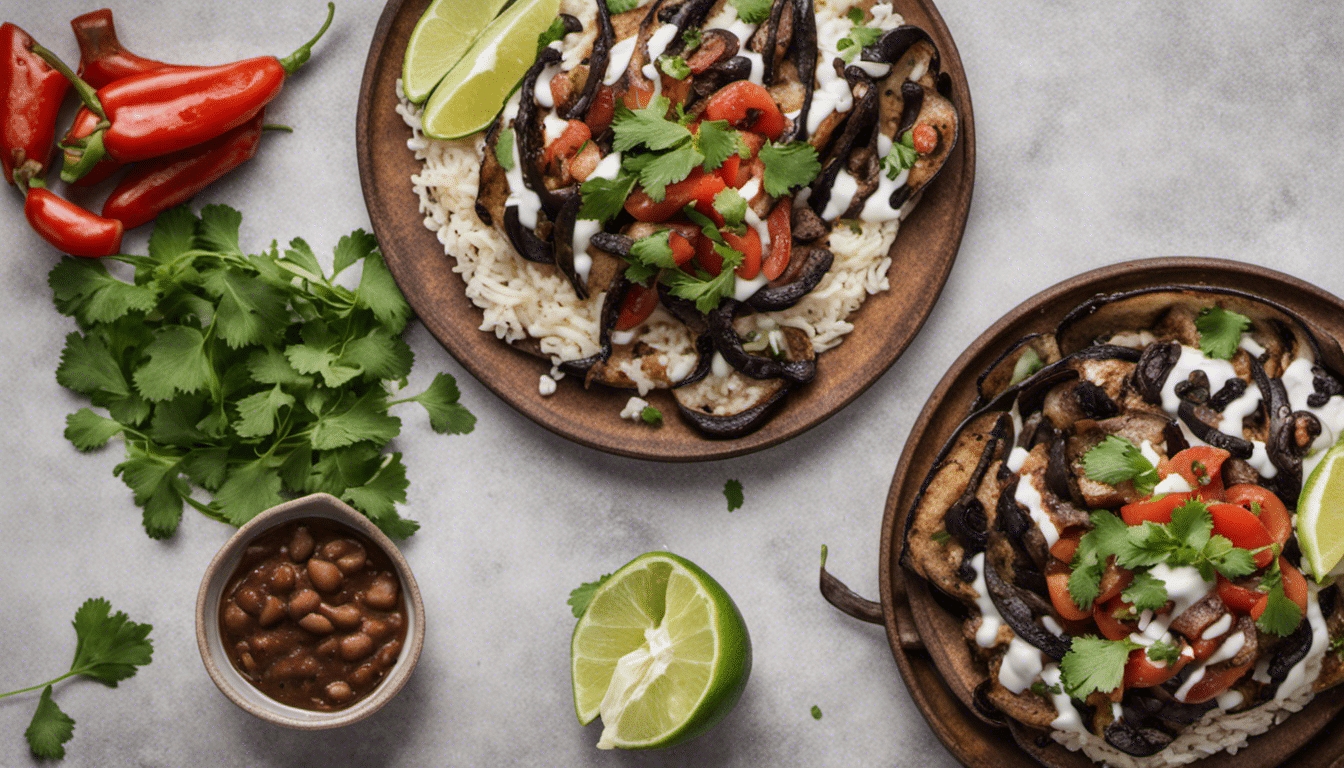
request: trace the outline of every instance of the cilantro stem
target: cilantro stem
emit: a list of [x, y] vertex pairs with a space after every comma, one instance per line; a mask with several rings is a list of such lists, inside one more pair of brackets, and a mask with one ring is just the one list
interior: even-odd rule
[[28, 692], [39, 690], [51, 685], [58, 683], [68, 678], [73, 677], [81, 673], [79, 670], [72, 670], [64, 674], [51, 680], [28, 687], [4, 693], [0, 693], [0, 699]]

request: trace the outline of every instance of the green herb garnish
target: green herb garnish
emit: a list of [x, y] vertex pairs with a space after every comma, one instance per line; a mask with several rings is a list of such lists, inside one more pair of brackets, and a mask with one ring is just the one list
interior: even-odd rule
[[1287, 597], [1277, 556], [1275, 557], [1260, 580], [1260, 589], [1266, 591], [1267, 599], [1265, 610], [1257, 620], [1257, 625], [1262, 632], [1286, 637], [1295, 630], [1303, 618], [1302, 610], [1294, 601]]
[[1195, 323], [1200, 335], [1200, 349], [1208, 358], [1229, 359], [1236, 353], [1242, 333], [1250, 328], [1251, 322], [1249, 318], [1241, 314], [1216, 307], [1204, 309], [1197, 317]]
[[1119, 687], [1123, 680], [1124, 668], [1130, 652], [1143, 646], [1128, 640], [1114, 641], [1092, 637], [1074, 637], [1070, 649], [1060, 662], [1061, 682], [1065, 691], [1074, 699], [1083, 700], [1093, 691], [1110, 692]]
[[912, 131], [907, 130], [901, 137], [900, 141], [893, 144], [891, 152], [881, 162], [890, 180], [896, 180], [902, 172], [912, 169], [918, 158], [918, 154], [913, 145]]
[[[735, 479], [729, 479], [725, 482], [724, 493], [728, 507], [728, 511], [731, 512], [742, 507], [744, 500], [743, 488], [741, 482]], [[823, 554], [823, 565], [824, 563], [824, 552]]]
[[515, 167], [514, 150], [515, 135], [513, 129], [501, 128], [495, 148], [496, 158], [500, 166], [506, 171], [511, 170]]
[[818, 720], [822, 719], [822, 711], [818, 705], [813, 705], [811, 708], [811, 714], [814, 719]]
[[[432, 428], [441, 433], [470, 433], [476, 420], [460, 403], [454, 378], [441, 372], [421, 394], [393, 399], [388, 385], [406, 383], [414, 356], [400, 336], [411, 314], [371, 235], [361, 229], [339, 240], [329, 277], [305, 241], [294, 238], [282, 255], [275, 246], [259, 254], [244, 254], [237, 239], [242, 215], [227, 206], [206, 206], [198, 217], [184, 206], [158, 216], [146, 255], [110, 256], [135, 268], [129, 284], [107, 273], [106, 260], [65, 259], [48, 276], [58, 310], [75, 318], [82, 330], [68, 335], [56, 380], [107, 411], [106, 417], [86, 408], [68, 416], [65, 435], [79, 450], [94, 450], [119, 433], [125, 442], [126, 459], [114, 469], [132, 490], [150, 537], [165, 538], [177, 529], [184, 502], [215, 519], [238, 525], [291, 496], [324, 491], [351, 503], [392, 536], [406, 537], [418, 526], [398, 516], [396, 505], [405, 501], [408, 482], [400, 453], [383, 453], [402, 426], [389, 407], [417, 401], [427, 410]], [[363, 271], [354, 290], [335, 283], [335, 275], [359, 263]], [[193, 484], [214, 495], [207, 503], [194, 497]]]
[[1132, 479], [1136, 491], [1142, 495], [1149, 495], [1159, 481], [1157, 470], [1136, 445], [1123, 437], [1111, 435], [1086, 453], [1083, 460], [1085, 477], [1094, 481], [1114, 485]]
[[558, 41], [563, 40], [567, 33], [564, 21], [560, 18], [556, 18], [552, 23], [549, 28], [539, 35], [537, 47], [537, 54], [539, 55], [541, 51], [552, 43]]
[[663, 418], [661, 411], [657, 408], [653, 406], [645, 406], [641, 412], [641, 419], [647, 424], [653, 426], [661, 425]]
[[111, 687], [134, 675], [138, 667], [151, 663], [153, 648], [148, 636], [152, 625], [131, 622], [123, 611], [112, 614], [110, 604], [104, 598], [88, 599], [76, 612], [73, 623], [76, 634], [76, 651], [68, 672], [44, 683], [1, 694], [0, 698], [42, 689], [36, 710], [25, 734], [33, 755], [39, 759], [61, 759], [65, 754], [64, 744], [72, 738], [75, 721], [58, 707], [53, 698], [53, 686], [68, 678], [79, 676], [91, 678]]
[[627, 12], [636, 8], [641, 4], [642, 0], [606, 0], [608, 9], [611, 14], [619, 14]]
[[685, 79], [691, 75], [691, 70], [684, 58], [679, 55], [669, 55], [665, 54], [658, 58], [658, 66], [661, 71], [674, 79], [679, 80]]
[[772, 142], [764, 145], [759, 152], [759, 156], [764, 166], [763, 187], [768, 194], [774, 197], [782, 196], [791, 189], [804, 186], [812, 182], [822, 168], [815, 149], [808, 142], [793, 142], [782, 146]]
[[769, 18], [772, 5], [771, 0], [729, 0], [736, 10], [739, 19], [751, 24], [760, 24]]
[[583, 583], [571, 591], [567, 601], [575, 618], [581, 618], [599, 587], [609, 579], [612, 574], [603, 574], [596, 581]]

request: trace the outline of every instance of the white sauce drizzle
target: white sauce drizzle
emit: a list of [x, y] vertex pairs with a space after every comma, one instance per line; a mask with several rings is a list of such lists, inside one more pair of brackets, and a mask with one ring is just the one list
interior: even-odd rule
[[626, 71], [632, 59], [637, 41], [637, 37], [633, 36], [617, 42], [610, 50], [608, 66], [603, 81], [603, 85], [614, 85]]
[[1041, 494], [1031, 481], [1031, 477], [1022, 477], [1017, 485], [1014, 499], [1027, 508], [1029, 515], [1039, 528], [1045, 539], [1047, 547], [1052, 546], [1057, 542], [1060, 536], [1060, 531], [1048, 513], [1044, 508]]
[[989, 595], [984, 576], [984, 553], [980, 552], [972, 557], [970, 563], [976, 573], [976, 579], [973, 584], [976, 594], [976, 605], [981, 614], [981, 624], [977, 630], [975, 639], [978, 645], [983, 648], [993, 647], [999, 629], [1003, 622]]

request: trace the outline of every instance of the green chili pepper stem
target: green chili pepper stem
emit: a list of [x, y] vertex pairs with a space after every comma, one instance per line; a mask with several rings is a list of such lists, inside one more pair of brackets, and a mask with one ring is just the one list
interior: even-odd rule
[[279, 60], [287, 75], [291, 75], [310, 59], [312, 48], [328, 29], [334, 17], [334, 2], [328, 2], [328, 13], [325, 23], [314, 37], [287, 57]]
[[82, 146], [79, 150], [79, 160], [73, 164], [64, 162], [61, 172], [61, 179], [67, 183], [72, 183], [83, 177], [99, 162], [108, 157], [103, 142], [104, 129], [100, 128], [89, 136], [82, 140]]
[[84, 105], [102, 119], [106, 121], [106, 114], [96, 94], [96, 90], [79, 76], [54, 53], [35, 42], [31, 49], [33, 53], [41, 58], [50, 66], [62, 74], [71, 83]]

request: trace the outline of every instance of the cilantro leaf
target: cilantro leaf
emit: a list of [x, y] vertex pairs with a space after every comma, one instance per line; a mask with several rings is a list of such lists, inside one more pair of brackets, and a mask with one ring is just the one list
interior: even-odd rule
[[1145, 652], [1149, 659], [1157, 662], [1174, 663], [1178, 660], [1181, 655], [1182, 651], [1181, 647], [1176, 644], [1161, 642], [1154, 643], [1147, 648]]
[[281, 290], [256, 277], [221, 268], [205, 273], [202, 285], [218, 302], [215, 314], [216, 331], [234, 349], [252, 345], [270, 343], [281, 338], [289, 320], [286, 309], [287, 299]]
[[791, 189], [804, 186], [812, 182], [821, 170], [821, 165], [815, 148], [806, 142], [793, 142], [784, 146], [771, 142], [761, 148], [759, 156], [764, 165], [763, 187], [768, 194], [774, 197], [782, 196]]
[[198, 219], [186, 206], [180, 206], [163, 212], [155, 219], [153, 230], [149, 239], [148, 247], [150, 259], [165, 264], [170, 263], [193, 248]]
[[626, 168], [639, 167], [639, 180], [644, 190], [654, 202], [660, 202], [665, 198], [666, 186], [686, 179], [692, 170], [703, 163], [706, 158], [689, 142], [682, 146], [661, 154], [639, 156], [636, 163], [625, 163]]
[[[729, 249], [728, 256], [736, 255], [736, 261], [730, 264], [729, 258], [725, 258], [723, 267], [719, 275], [712, 276], [702, 270], [698, 271], [696, 275], [690, 275], [681, 270], [666, 270], [661, 273], [660, 279], [673, 295], [694, 302], [701, 312], [709, 312], [719, 305], [724, 298], [732, 296], [735, 283], [734, 270], [741, 260], [741, 254]], [[715, 244], [715, 248], [721, 255], [725, 255], [719, 244]]]
[[691, 70], [684, 58], [679, 55], [664, 54], [657, 59], [659, 69], [670, 77], [676, 80], [682, 80], [688, 78], [691, 74]]
[[642, 409], [640, 416], [642, 420], [647, 424], [653, 426], [661, 425], [663, 419], [661, 411], [657, 408], [653, 406], [647, 406]]
[[295, 397], [285, 392], [278, 383], [270, 390], [259, 392], [239, 400], [237, 406], [240, 419], [235, 425], [236, 433], [242, 437], [263, 437], [271, 434], [275, 431], [280, 410], [295, 404]]
[[1130, 651], [1143, 647], [1129, 640], [1113, 641], [1091, 637], [1074, 637], [1070, 649], [1060, 662], [1061, 682], [1066, 692], [1074, 699], [1083, 700], [1093, 691], [1110, 692], [1119, 687], [1123, 680], [1124, 667]]
[[554, 42], [563, 40], [567, 33], [563, 19], [557, 17], [551, 24], [549, 28], [541, 33], [538, 38], [537, 45], [537, 53]]
[[62, 386], [95, 399], [95, 403], [105, 402], [107, 397], [125, 397], [131, 395], [131, 389], [117, 360], [101, 339], [92, 335], [86, 336], [73, 331], [66, 338], [66, 344], [61, 354], [61, 361], [56, 372], [57, 380]]
[[1250, 328], [1251, 322], [1249, 318], [1241, 314], [1217, 307], [1211, 307], [1203, 310], [1197, 317], [1195, 323], [1200, 335], [1200, 347], [1204, 354], [1210, 358], [1229, 359], [1234, 355], [1239, 345], [1242, 333]]
[[460, 393], [454, 378], [450, 374], [439, 372], [424, 392], [408, 399], [420, 403], [429, 414], [431, 426], [436, 432], [447, 434], [467, 434], [473, 430], [476, 422], [475, 416], [459, 403]]
[[1133, 579], [1130, 584], [1121, 594], [1123, 600], [1133, 605], [1136, 610], [1160, 610], [1168, 602], [1168, 595], [1165, 583], [1146, 571], [1135, 572]]
[[736, 11], [739, 19], [751, 24], [760, 24], [769, 18], [772, 4], [771, 0], [730, 0]]
[[592, 582], [586, 582], [571, 591], [567, 601], [575, 618], [581, 618], [586, 610], [597, 590], [610, 578], [611, 574], [604, 574]]
[[[222, 254], [242, 255], [239, 237], [242, 215], [236, 210], [224, 205], [207, 205], [201, 209], [199, 224], [196, 228], [197, 236], [195, 246]], [[183, 219], [190, 215], [190, 211], [185, 206], [181, 208]]]
[[150, 401], [168, 400], [177, 392], [190, 393], [206, 388], [214, 378], [214, 370], [205, 351], [205, 338], [199, 329], [187, 326], [169, 326], [156, 333], [154, 339], [144, 351], [149, 360], [137, 369], [133, 377], [140, 394]]
[[230, 470], [226, 479], [214, 493], [214, 501], [227, 521], [239, 527], [266, 509], [283, 502], [281, 477], [272, 470], [268, 458], [262, 457]]
[[[359, 305], [369, 309], [391, 334], [398, 335], [402, 333], [411, 315], [410, 307], [394, 280], [380, 252], [374, 250], [364, 258], [362, 275], [357, 291], [357, 300]], [[356, 230], [358, 234], [364, 230]]]
[[317, 450], [337, 448], [363, 441], [385, 444], [398, 434], [401, 424], [400, 419], [388, 414], [385, 394], [380, 390], [373, 389], [358, 398], [343, 397], [331, 410], [319, 415], [311, 430], [311, 446]]
[[712, 171], [722, 166], [723, 162], [733, 155], [739, 152], [740, 133], [731, 129], [727, 120], [701, 121], [696, 136], [696, 145], [704, 158], [703, 167], [706, 171]]
[[582, 204], [577, 218], [605, 222], [613, 218], [622, 211], [626, 200], [633, 190], [638, 179], [636, 175], [628, 173], [619, 173], [615, 179], [607, 179], [599, 177], [592, 177], [581, 183]]
[[901, 137], [900, 141], [894, 143], [891, 152], [883, 158], [882, 163], [890, 180], [896, 180], [902, 172], [913, 168], [918, 158], [918, 152], [914, 149], [912, 131], [907, 130]]
[[672, 269], [676, 267], [675, 256], [670, 244], [671, 229], [656, 232], [634, 241], [630, 249], [630, 255], [641, 264], [651, 267]]
[[1286, 637], [1297, 628], [1303, 618], [1303, 611], [1293, 600], [1287, 597], [1278, 561], [1275, 557], [1262, 579], [1259, 587], [1265, 591], [1267, 596], [1265, 609], [1257, 620], [1257, 625], [1262, 632]]
[[377, 237], [361, 229], [341, 237], [335, 249], [333, 260], [333, 277], [339, 274], [345, 269], [372, 255], [378, 248]]
[[76, 633], [76, 650], [69, 671], [47, 682], [7, 693], [0, 694], [1, 698], [43, 687], [37, 707], [25, 735], [34, 756], [40, 759], [61, 759], [65, 753], [64, 744], [73, 737], [75, 721], [55, 704], [53, 697], [53, 684], [74, 676], [86, 676], [112, 687], [135, 674], [138, 667], [151, 663], [153, 647], [148, 638], [151, 626], [130, 621], [124, 612], [111, 613], [110, 605], [104, 598], [88, 599], [77, 611], [72, 624]]
[[500, 167], [506, 171], [512, 170], [515, 166], [514, 150], [515, 136], [513, 129], [507, 128], [501, 128], [495, 147], [495, 155]]
[[811, 714], [814, 719], [818, 720], [822, 720], [822, 711], [818, 705], [813, 705], [811, 708]]
[[114, 436], [122, 431], [123, 427], [120, 422], [100, 415], [87, 408], [82, 408], [66, 417], [67, 425], [64, 435], [79, 451], [90, 451], [103, 446]]
[[743, 488], [741, 482], [735, 479], [728, 479], [725, 483], [724, 490], [724, 494], [727, 501], [728, 511], [731, 512], [742, 507], [744, 501]]
[[724, 218], [726, 226], [738, 227], [744, 222], [748, 207], [747, 202], [737, 190], [731, 187], [727, 187], [716, 194], [713, 203], [713, 208]]
[[62, 759], [65, 755], [65, 744], [73, 737], [75, 721], [60, 709], [55, 703], [52, 697], [53, 685], [47, 685], [43, 690], [31, 721], [24, 734], [29, 744], [32, 754], [39, 759]]
[[626, 152], [641, 145], [650, 150], [666, 150], [690, 140], [691, 132], [686, 126], [667, 120], [665, 116], [670, 108], [670, 99], [660, 96], [645, 107], [633, 110], [623, 105], [618, 105], [612, 124], [614, 133], [613, 150], [620, 152]]
[[1136, 491], [1144, 495], [1150, 493], [1159, 480], [1156, 469], [1135, 445], [1126, 438], [1116, 435], [1111, 435], [1086, 453], [1083, 460], [1085, 477], [1092, 480], [1112, 485], [1129, 480], [1133, 480]]
[[[409, 482], [401, 453], [395, 452], [384, 457], [372, 476], [359, 485], [346, 488], [341, 497], [363, 512], [390, 536], [407, 524], [418, 528], [418, 523], [401, 519], [396, 512], [396, 504], [405, 502]], [[404, 538], [410, 533], [396, 533], [397, 538]]]
[[109, 274], [104, 262], [83, 258], [67, 257], [57, 264], [49, 274], [48, 280], [58, 310], [77, 319], [82, 326], [110, 322], [133, 312], [147, 312], [153, 309], [158, 299], [158, 293], [151, 287], [125, 283]]
[[1104, 511], [1094, 511], [1090, 517], [1093, 528], [1083, 535], [1071, 563], [1073, 570], [1067, 585], [1071, 598], [1080, 609], [1089, 609], [1100, 592], [1100, 581], [1109, 556], [1116, 553], [1127, 539], [1129, 528], [1122, 519], [1112, 513]]
[[618, 14], [627, 12], [636, 8], [641, 4], [642, 0], [606, 0], [609, 12], [612, 14]]

